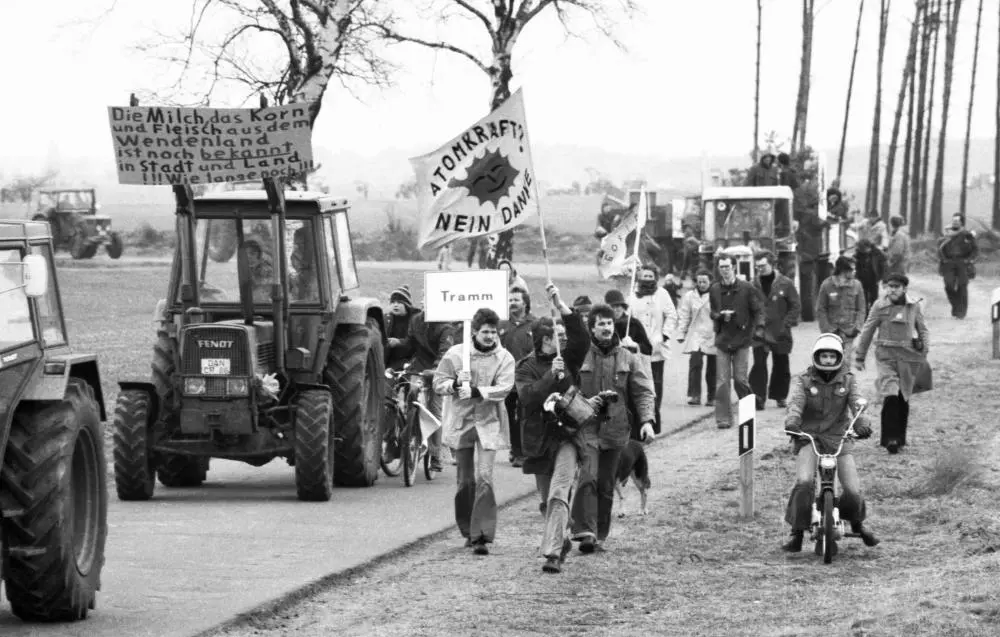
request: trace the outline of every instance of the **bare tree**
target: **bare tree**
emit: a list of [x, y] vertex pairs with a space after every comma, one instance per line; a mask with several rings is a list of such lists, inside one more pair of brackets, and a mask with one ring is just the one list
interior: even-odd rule
[[[917, 79], [916, 70], [917, 55], [914, 55], [914, 72], [911, 77], [908, 87], [906, 137], [904, 143], [904, 154], [900, 190], [900, 201], [899, 216], [908, 219], [908, 210], [911, 180], [911, 155], [914, 149], [914, 117]], [[919, 32], [923, 17], [927, 10], [927, 0], [916, 0], [914, 27]], [[918, 49], [922, 52], [923, 48], [922, 43], [923, 38], [917, 37]]]
[[941, 234], [943, 227], [943, 189], [945, 154], [945, 147], [947, 139], [947, 128], [952, 85], [954, 70], [954, 57], [957, 40], [957, 33], [962, 0], [946, 0], [946, 24], [944, 70], [942, 104], [942, 119], [940, 127], [929, 223], [927, 229], [937, 235]]
[[[491, 82], [490, 109], [495, 110], [511, 95], [510, 87], [513, 76], [512, 58], [516, 43], [528, 24], [545, 11], [554, 12], [562, 25], [566, 35], [574, 35], [572, 20], [576, 17], [588, 18], [602, 35], [624, 50], [624, 45], [614, 37], [613, 29], [617, 15], [630, 19], [638, 9], [635, 0], [511, 0], [490, 0], [489, 8], [481, 7], [483, 0], [439, 0], [434, 4], [441, 23], [447, 22], [457, 14], [466, 19], [470, 18], [485, 31], [490, 47], [489, 59], [484, 59], [465, 46], [440, 39], [429, 39], [403, 32], [398, 20], [386, 20], [380, 26], [383, 35], [391, 41], [415, 44], [434, 50], [451, 52], [465, 58], [486, 74]], [[494, 268], [499, 260], [513, 258], [513, 230], [507, 230], [499, 233], [495, 251], [487, 262], [487, 268]]]
[[927, 89], [928, 69], [932, 36], [932, 26], [931, 7], [929, 3], [923, 7], [922, 17], [919, 83], [917, 91], [917, 104], [915, 112], [916, 125], [914, 130], [911, 177], [911, 195], [909, 222], [911, 236], [916, 236], [923, 227], [920, 196], [921, 188], [921, 174], [923, 151], [925, 112]]
[[920, 207], [917, 227], [912, 229], [918, 235], [924, 232], [928, 225], [928, 201], [930, 190], [929, 170], [931, 153], [931, 137], [936, 93], [937, 63], [941, 22], [942, 0], [936, 0], [934, 11], [930, 16], [933, 38], [930, 67], [930, 83], [928, 91], [926, 114], [927, 123], [924, 129], [923, 151], [920, 178]]
[[971, 128], [972, 114], [974, 105], [980, 36], [983, 5], [983, 0], [979, 0], [975, 30], [973, 60], [971, 72], [970, 91], [967, 115], [965, 140], [964, 141], [962, 175], [959, 213], [965, 216], [967, 209], [967, 189], [969, 162]]
[[761, 42], [762, 26], [762, 0], [757, 0], [756, 4], [757, 10], [757, 26], [756, 59], [755, 94], [754, 123], [754, 131], [753, 162], [756, 163], [759, 159], [760, 150], [759, 145], [759, 115], [760, 93]]
[[846, 144], [846, 140], [855, 73], [856, 63], [859, 46], [861, 28], [864, 6], [864, 0], [860, 0], [858, 12], [858, 17], [851, 63], [848, 86], [845, 105], [845, 112], [836, 172], [836, 180], [840, 182], [842, 175], [843, 164]]
[[1000, 230], [1000, 37], [998, 37], [998, 50], [995, 111], [994, 175], [993, 176], [993, 201], [992, 224], [993, 229]]
[[880, 0], [880, 8], [879, 39], [876, 74], [876, 89], [875, 108], [873, 120], [865, 203], [865, 212], [876, 208], [878, 201], [881, 143], [880, 145], [881, 122], [884, 56], [887, 36], [889, 11], [892, 0]]
[[207, 105], [216, 97], [238, 95], [240, 104], [258, 96], [264, 96], [274, 103], [309, 102], [313, 104], [312, 120], [318, 115], [324, 95], [332, 79], [386, 85], [391, 67], [374, 53], [374, 44], [381, 32], [372, 25], [386, 18], [376, 12], [376, 0], [192, 0], [189, 24], [179, 35], [162, 34], [137, 48], [167, 63], [169, 79], [164, 87], [146, 94], [142, 99], [161, 103]]
[[815, 0], [802, 0], [802, 39], [800, 73], [790, 151], [795, 152], [802, 152], [805, 147], [806, 128], [807, 122], [813, 37], [813, 30], [815, 19]]
[[6, 184], [0, 191], [0, 201], [16, 203], [26, 203], [30, 202], [32, 195], [36, 190], [44, 188], [51, 185], [58, 176], [58, 172], [54, 170], [48, 170], [41, 174], [34, 174], [16, 177]]
[[[888, 221], [891, 211], [892, 188], [898, 139], [903, 110], [906, 99], [907, 88], [913, 85], [916, 59], [919, 10], [919, 2], [918, 0], [917, 15], [912, 23], [909, 41], [908, 50], [896, 106], [893, 125], [887, 157], [884, 188], [883, 186], [881, 208], [883, 221]], [[909, 143], [909, 133], [906, 141]]]

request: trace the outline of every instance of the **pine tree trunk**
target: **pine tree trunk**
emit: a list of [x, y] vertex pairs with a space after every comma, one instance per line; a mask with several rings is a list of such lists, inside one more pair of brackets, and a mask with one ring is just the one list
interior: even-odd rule
[[972, 113], [974, 105], [980, 36], [983, 5], [983, 0], [979, 0], [978, 6], [974, 42], [974, 49], [971, 73], [970, 91], [967, 114], [966, 129], [963, 151], [963, 161], [959, 212], [965, 217], [967, 210], [967, 191], [970, 145]]
[[[510, 52], [513, 46], [513, 39], [511, 39], [508, 47], [502, 42], [494, 42], [494, 61], [491, 71], [491, 79], [492, 91], [490, 103], [490, 110], [495, 110], [506, 100], [510, 97], [510, 82], [513, 76], [511, 63], [512, 59]], [[497, 241], [494, 250], [488, 251], [485, 263], [486, 269], [496, 269], [498, 264], [502, 260], [513, 261], [513, 245], [514, 229], [507, 229], [497, 234]]]
[[755, 165], [759, 160], [759, 117], [760, 95], [761, 42], [762, 26], [762, 0], [757, 0], [757, 27], [756, 60], [755, 95], [754, 124], [753, 161]]
[[811, 58], [815, 0], [803, 0], [802, 23], [802, 45], [799, 84], [791, 143], [791, 151], [796, 152], [801, 152], [805, 145], [806, 129], [810, 83]]
[[941, 235], [943, 228], [943, 188], [945, 161], [945, 148], [947, 140], [947, 127], [954, 70], [954, 59], [957, 37], [957, 33], [962, 0], [947, 0], [946, 42], [944, 68], [941, 123], [940, 127], [929, 223], [928, 230], [937, 236]]
[[880, 12], [879, 41], [876, 76], [877, 80], [875, 106], [872, 128], [868, 174], [868, 184], [866, 189], [865, 206], [865, 212], [869, 211], [877, 207], [878, 199], [880, 168], [880, 144], [882, 97], [882, 78], [884, 63], [884, 55], [888, 24], [888, 13], [891, 0], [880, 0]]
[[995, 133], [993, 195], [992, 226], [994, 230], [1000, 231], [1000, 37], [998, 37], [998, 49], [995, 112]]
[[881, 207], [883, 221], [888, 222], [890, 215], [894, 166], [903, 108], [906, 100], [906, 94], [908, 86], [912, 85], [915, 69], [917, 37], [918, 33], [918, 22], [914, 20], [911, 30], [908, 48], [901, 85], [899, 90], [888, 152]]
[[930, 190], [929, 170], [931, 151], [931, 138], [935, 97], [937, 63], [942, 4], [941, 0], [937, 0], [931, 25], [934, 30], [933, 37], [932, 56], [930, 70], [930, 82], [927, 107], [927, 123], [925, 128], [924, 151], [922, 157], [920, 184], [920, 221], [915, 231], [917, 235], [922, 234], [929, 224], [928, 209], [928, 202]]
[[837, 164], [836, 177], [838, 185], [842, 177], [843, 164], [846, 144], [846, 139], [853, 88], [857, 56], [859, 45], [860, 36], [864, 5], [864, 0], [860, 0], [854, 46], [850, 70], [849, 81], [845, 105], [845, 113]]
[[919, 83], [917, 91], [917, 105], [915, 113], [916, 125], [914, 130], [911, 181], [909, 227], [911, 235], [915, 237], [918, 233], [917, 228], [922, 222], [920, 208], [920, 201], [922, 156], [924, 117], [927, 93], [927, 79], [931, 38], [930, 12], [931, 6], [924, 4], [922, 14], [922, 26]]

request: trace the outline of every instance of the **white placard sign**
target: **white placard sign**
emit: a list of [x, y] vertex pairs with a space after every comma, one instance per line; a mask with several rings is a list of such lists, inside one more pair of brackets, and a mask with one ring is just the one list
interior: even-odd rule
[[439, 272], [425, 272], [424, 293], [424, 307], [425, 319], [429, 322], [441, 322], [470, 321], [478, 308], [491, 308], [504, 320], [508, 318], [508, 274], [506, 270], [475, 270], [473, 271]]

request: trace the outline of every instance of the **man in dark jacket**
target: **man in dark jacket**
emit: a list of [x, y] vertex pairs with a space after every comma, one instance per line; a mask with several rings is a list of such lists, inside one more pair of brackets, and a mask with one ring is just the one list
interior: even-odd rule
[[[570, 516], [569, 503], [583, 442], [579, 433], [563, 427], [554, 413], [543, 410], [544, 401], [554, 392], [564, 393], [572, 386], [589, 347], [590, 338], [582, 316], [569, 308], [560, 298], [558, 289], [550, 283], [547, 289], [553, 304], [560, 311], [561, 323], [555, 325], [550, 317], [537, 319], [532, 327], [535, 351], [517, 363], [515, 383], [519, 401], [523, 411], [521, 442], [524, 455], [523, 473], [534, 475], [540, 499], [540, 508], [546, 519], [542, 542], [542, 554], [547, 559], [542, 569], [547, 572], [559, 572], [566, 554], [571, 547], [571, 541], [565, 535]], [[558, 341], [560, 356], [555, 349]]]
[[845, 358], [851, 360], [854, 340], [864, 325], [867, 313], [863, 288], [855, 278], [855, 265], [852, 258], [841, 256], [836, 259], [834, 273], [821, 284], [816, 301], [816, 313], [821, 333], [833, 333], [842, 339]]
[[855, 256], [856, 278], [861, 284], [864, 291], [866, 307], [868, 311], [879, 296], [880, 284], [886, 273], [886, 255], [867, 238], [861, 238], [855, 246]]
[[975, 276], [975, 260], [978, 256], [979, 250], [975, 236], [965, 228], [965, 218], [960, 213], [952, 216], [951, 227], [945, 231], [945, 236], [939, 241], [938, 252], [940, 262], [939, 271], [943, 278], [947, 297], [952, 308], [952, 316], [959, 319], [965, 319], [968, 307], [968, 281]]
[[716, 258], [721, 280], [713, 283], [709, 291], [711, 314], [716, 335], [715, 342], [717, 350], [717, 380], [715, 416], [718, 428], [732, 427], [731, 392], [734, 386], [738, 397], [742, 398], [752, 393], [748, 377], [751, 345], [753, 339], [764, 340], [764, 315], [759, 294], [749, 282], [736, 278], [734, 258], [724, 254]]
[[778, 174], [778, 185], [788, 186], [793, 192], [798, 189], [800, 182], [796, 172], [790, 163], [790, 156], [783, 152], [778, 154], [777, 159], [778, 164], [777, 168]]
[[604, 304], [611, 307], [615, 316], [615, 331], [621, 341], [622, 346], [633, 352], [648, 357], [652, 355], [652, 346], [645, 329], [640, 321], [634, 317], [629, 317], [627, 313], [628, 305], [621, 291], [614, 289], [605, 292]]
[[[411, 371], [416, 374], [426, 370], [436, 369], [442, 358], [454, 344], [454, 326], [450, 323], [439, 322], [435, 323], [426, 323], [423, 311], [417, 311], [410, 319], [409, 342], [412, 349]], [[439, 428], [427, 441], [431, 462], [431, 470], [440, 472], [443, 467], [444, 448], [441, 444], [441, 429]], [[440, 395], [433, 391], [429, 393], [429, 411], [440, 420], [443, 399]]]
[[[756, 396], [757, 410], [763, 409], [767, 398], [775, 400], [779, 408], [785, 408], [791, 379], [789, 357], [793, 345], [792, 328], [798, 324], [801, 306], [798, 293], [791, 279], [777, 272], [774, 266], [776, 259], [773, 253], [765, 251], [756, 256], [756, 269], [758, 274], [753, 285], [761, 296], [765, 318], [763, 340], [755, 340], [753, 347], [754, 362], [749, 377], [751, 387]], [[773, 363], [769, 387], [767, 361], [769, 352]]]
[[747, 174], [745, 186], [772, 186], [779, 185], [779, 178], [777, 169], [774, 165], [775, 159], [775, 155], [770, 152], [765, 152], [761, 157], [758, 163], [751, 167]]
[[[622, 346], [615, 330], [614, 311], [606, 305], [596, 305], [589, 316], [591, 343], [580, 369], [578, 386], [583, 395], [589, 397], [599, 414], [581, 427], [583, 445], [578, 492], [573, 505], [573, 540], [580, 540], [580, 551], [586, 553], [594, 552], [606, 539], [610, 531], [615, 479], [619, 456], [629, 441], [630, 429], [627, 404], [633, 404], [642, 423], [640, 437], [645, 440], [653, 439], [655, 393], [648, 365]], [[602, 391], [614, 391], [618, 397], [613, 402], [600, 398]]]
[[828, 227], [828, 223], [821, 219], [815, 211], [805, 211], [798, 217], [798, 227], [795, 234], [797, 243], [797, 251], [799, 258], [799, 290], [802, 303], [802, 321], [809, 322], [814, 320], [814, 305], [815, 293], [819, 283], [818, 278], [821, 275], [817, 272], [819, 255], [823, 248], [823, 230]]
[[828, 188], [826, 193], [827, 207], [827, 212], [828, 216], [845, 221], [849, 220], [850, 215], [847, 204], [843, 200], [842, 192], [836, 188]]
[[[502, 347], [510, 352], [516, 363], [534, 351], [534, 341], [531, 329], [536, 317], [531, 314], [531, 300], [527, 291], [519, 287], [511, 287], [509, 294], [509, 318], [500, 322], [498, 331]], [[505, 400], [510, 430], [510, 454], [509, 459], [513, 467], [521, 467], [524, 459], [521, 447], [520, 409], [518, 405], [517, 392], [511, 391]]]
[[410, 325], [413, 315], [420, 311], [413, 307], [411, 294], [408, 285], [402, 285], [391, 293], [389, 311], [386, 317], [386, 326], [387, 346], [385, 354], [386, 362], [386, 367], [398, 371], [409, 361], [413, 353], [413, 346], [409, 339]]

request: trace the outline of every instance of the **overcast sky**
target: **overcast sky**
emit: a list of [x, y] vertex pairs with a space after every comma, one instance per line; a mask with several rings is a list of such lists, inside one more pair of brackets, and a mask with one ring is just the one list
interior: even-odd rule
[[[638, 0], [644, 4], [644, 17], [616, 31], [630, 50], [624, 54], [593, 33], [584, 40], [566, 39], [551, 18], [528, 27], [516, 49], [514, 88], [524, 87], [530, 132], [534, 143], [591, 145], [630, 153], [670, 156], [747, 152], [752, 144], [755, 37], [755, 0]], [[60, 157], [89, 157], [113, 163], [106, 106], [126, 104], [130, 91], [157, 87], [151, 63], [131, 47], [149, 36], [151, 27], [169, 28], [187, 20], [188, 0], [46, 0], [6, 0], [0, 28], [0, 59], [4, 59], [6, 94], [0, 105], [5, 155], [26, 157], [25, 168], [42, 161], [58, 145]], [[363, 103], [337, 85], [328, 90], [313, 141], [333, 150], [344, 149], [371, 155], [388, 147], [430, 150], [487, 112], [489, 85], [484, 73], [462, 58], [410, 49], [393, 89], [362, 91]], [[808, 132], [808, 141], [819, 148], [835, 149], [839, 141], [857, 9], [857, 0], [818, 0]], [[761, 100], [761, 130], [790, 135], [797, 87], [801, 36], [801, 0], [765, 0]], [[878, 0], [867, 0], [848, 138], [851, 145], [868, 143], [874, 103]], [[997, 0], [989, 1], [984, 14], [973, 137], [992, 138], [997, 61]], [[888, 135], [906, 49], [913, 0], [894, 0], [885, 70], [883, 140]], [[977, 0], [964, 0], [949, 132], [955, 140], [964, 134]], [[165, 14], [167, 6], [183, 11]]]

